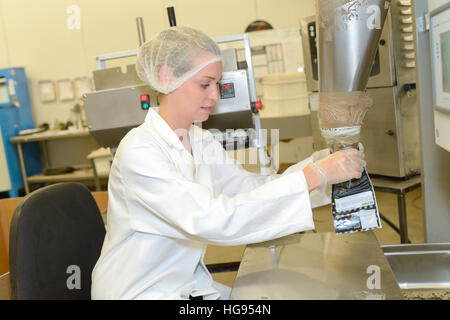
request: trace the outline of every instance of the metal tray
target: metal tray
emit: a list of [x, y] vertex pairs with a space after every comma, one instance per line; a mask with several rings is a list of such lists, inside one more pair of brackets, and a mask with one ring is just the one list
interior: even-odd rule
[[438, 244], [414, 244], [392, 245], [381, 246], [385, 256], [388, 261], [401, 289], [416, 290], [428, 290], [437, 289], [441, 291], [446, 290], [450, 291], [450, 243], [442, 243]]

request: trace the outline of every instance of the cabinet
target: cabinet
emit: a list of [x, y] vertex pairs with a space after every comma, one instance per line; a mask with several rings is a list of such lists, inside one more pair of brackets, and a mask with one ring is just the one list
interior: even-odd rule
[[[18, 152], [15, 146], [10, 143], [10, 139], [18, 134], [21, 130], [34, 128], [33, 119], [31, 109], [27, 80], [24, 68], [8, 68], [6, 69], [0, 69], [0, 168], [0, 192], [8, 192], [11, 198], [18, 197], [19, 191], [24, 187], [23, 182], [22, 171], [19, 165], [19, 159]], [[37, 144], [30, 143], [21, 151], [28, 158], [28, 164], [26, 174], [32, 175], [41, 172], [40, 154]]]

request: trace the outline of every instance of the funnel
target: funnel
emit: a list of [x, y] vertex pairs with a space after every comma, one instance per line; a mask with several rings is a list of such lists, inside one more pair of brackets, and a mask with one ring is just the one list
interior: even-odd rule
[[390, 5], [390, 1], [384, 0], [316, 0], [317, 12], [319, 63], [319, 124], [323, 135], [329, 146], [333, 146], [334, 150], [351, 146], [355, 146], [359, 141], [360, 127], [367, 111], [373, 105], [373, 101], [365, 92], [380, 38]]
[[[366, 88], [389, 7], [391, 1], [381, 0], [316, 0], [317, 9], [319, 60], [319, 105], [318, 118], [322, 134], [333, 153], [346, 148], [358, 148], [361, 126], [366, 113], [373, 104], [373, 100], [364, 92]], [[331, 197], [333, 220], [335, 228], [337, 234], [370, 230], [381, 227], [380, 220], [373, 187], [366, 169], [363, 169], [361, 177], [333, 185]]]
[[391, 0], [316, 0], [316, 7], [318, 27], [319, 69], [320, 92], [340, 92], [365, 91], [377, 50], [379, 42]]

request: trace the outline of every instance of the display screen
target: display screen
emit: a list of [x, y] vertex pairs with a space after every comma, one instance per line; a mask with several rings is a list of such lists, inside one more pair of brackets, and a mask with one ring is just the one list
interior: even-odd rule
[[235, 98], [235, 93], [234, 84], [232, 83], [226, 83], [222, 84], [223, 83], [219, 84], [220, 94], [220, 98], [223, 99]]
[[447, 93], [450, 93], [450, 31], [449, 31], [442, 34], [441, 35], [441, 47], [442, 63], [443, 85], [443, 91]]
[[0, 104], [6, 104], [10, 102], [10, 101], [7, 89], [6, 82], [4, 78], [0, 78]]

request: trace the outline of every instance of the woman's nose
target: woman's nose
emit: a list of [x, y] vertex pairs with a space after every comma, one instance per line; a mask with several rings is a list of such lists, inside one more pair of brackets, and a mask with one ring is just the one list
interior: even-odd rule
[[217, 86], [213, 86], [212, 91], [210, 95], [210, 98], [215, 101], [221, 100], [220, 99], [218, 89], [218, 87]]

